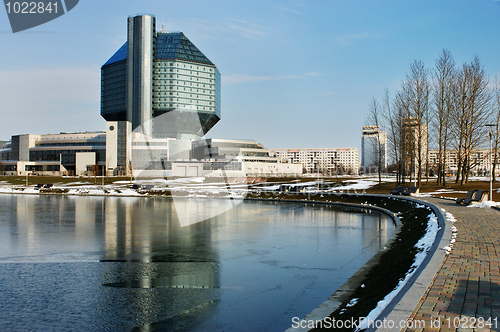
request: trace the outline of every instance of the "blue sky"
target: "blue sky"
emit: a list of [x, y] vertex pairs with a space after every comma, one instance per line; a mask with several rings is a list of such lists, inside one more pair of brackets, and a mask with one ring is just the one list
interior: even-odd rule
[[443, 48], [450, 50], [458, 64], [470, 61], [477, 53], [490, 77], [500, 76], [500, 0], [425, 0], [417, 1], [395, 0], [360, 1], [352, 0], [286, 0], [276, 1], [198, 0], [173, 1], [167, 0], [81, 0], [74, 9], [56, 20], [20, 33], [12, 34], [5, 9], [0, 9], [0, 140], [9, 139], [11, 135], [26, 133], [44, 134], [48, 133], [104, 130], [105, 124], [99, 113], [100, 99], [100, 67], [126, 40], [126, 17], [139, 13], [150, 13], [156, 15], [158, 28], [164, 25], [167, 31], [182, 31], [219, 69], [222, 75], [222, 119], [207, 136], [211, 137], [256, 139], [268, 148], [320, 147], [358, 147], [370, 100], [375, 97], [381, 99], [386, 87], [393, 93], [398, 88], [412, 61], [421, 59], [430, 69]]

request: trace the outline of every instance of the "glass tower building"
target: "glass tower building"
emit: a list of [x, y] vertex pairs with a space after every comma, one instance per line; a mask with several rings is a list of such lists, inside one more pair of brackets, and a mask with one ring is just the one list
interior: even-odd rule
[[157, 138], [189, 138], [194, 139], [204, 135], [220, 120], [220, 84], [221, 78], [218, 69], [182, 32], [156, 32], [155, 16], [150, 15], [139, 15], [128, 18], [128, 41], [101, 67], [101, 116], [108, 121], [129, 121], [132, 125], [132, 130]]

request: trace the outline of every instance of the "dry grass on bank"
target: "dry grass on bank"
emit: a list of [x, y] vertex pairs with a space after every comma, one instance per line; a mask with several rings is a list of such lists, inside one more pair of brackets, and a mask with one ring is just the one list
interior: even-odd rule
[[[426, 184], [424, 179], [420, 188], [420, 193], [429, 193], [433, 196], [454, 197], [452, 198], [465, 197], [465, 192], [472, 189], [489, 191], [489, 181], [470, 181], [462, 185], [454, 183], [454, 181], [447, 182], [445, 186], [436, 184], [436, 180], [432, 179]], [[395, 182], [386, 182], [381, 184], [380, 188], [376, 185], [366, 190], [366, 193], [380, 193], [387, 194], [392, 190], [394, 190], [396, 186]], [[500, 193], [496, 194], [500, 187], [500, 183], [496, 182], [493, 185], [493, 199], [500, 200]], [[405, 186], [414, 186], [413, 182], [411, 184], [406, 182]], [[437, 190], [443, 191], [441, 193]]]
[[[32, 186], [38, 184], [67, 184], [79, 182], [86, 182], [90, 184], [102, 184], [102, 177], [71, 177], [49, 176], [42, 176], [30, 175], [28, 179], [29, 185]], [[12, 185], [26, 185], [26, 176], [0, 176], [0, 181], [4, 181]], [[111, 184], [116, 181], [126, 181], [130, 180], [130, 177], [104, 177], [104, 184]]]
[[[420, 193], [430, 193], [434, 196], [453, 197], [451, 198], [465, 197], [465, 192], [471, 189], [476, 189], [489, 191], [489, 181], [470, 181], [461, 185], [455, 183], [451, 177], [445, 186], [436, 184], [436, 179], [430, 179], [427, 183], [424, 179], [420, 188]], [[38, 184], [63, 184], [67, 185], [73, 183], [102, 184], [102, 177], [86, 177], [82, 178], [78, 177], [35, 176], [29, 176], [29, 184], [32, 186]], [[378, 184], [362, 191], [371, 194], [387, 194], [396, 188], [396, 182], [382, 182], [379, 188]], [[26, 176], [0, 176], [0, 181], [6, 183], [13, 185], [25, 185], [26, 181]], [[288, 182], [308, 182], [317, 180], [317, 178], [268, 178], [266, 182], [277, 182], [281, 183]], [[348, 180], [364, 180], [354, 176], [351, 178], [322, 178], [323, 181], [332, 182], [338, 182], [339, 184], [346, 185]], [[104, 177], [104, 185], [112, 184], [116, 181], [129, 181], [131, 177]], [[500, 193], [496, 193], [500, 190], [500, 181], [493, 183], [493, 200], [500, 201]], [[407, 182], [404, 186], [414, 186], [413, 182]], [[375, 177], [369, 180], [376, 181]], [[210, 178], [205, 181], [210, 182]]]

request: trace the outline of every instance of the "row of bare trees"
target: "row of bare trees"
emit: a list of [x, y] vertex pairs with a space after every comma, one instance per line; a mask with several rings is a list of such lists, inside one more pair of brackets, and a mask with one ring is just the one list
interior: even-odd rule
[[[471, 61], [457, 67], [449, 50], [443, 50], [432, 69], [428, 69], [422, 61], [414, 61], [402, 82], [399, 90], [391, 97], [387, 88], [381, 105], [375, 98], [370, 103], [366, 124], [382, 127], [387, 133], [387, 143], [391, 161], [396, 172], [398, 185], [413, 180], [419, 187], [424, 179], [428, 181], [431, 169], [436, 173], [438, 184], [446, 184], [448, 150], [456, 151], [456, 182], [462, 184], [468, 181], [470, 172], [480, 161], [474, 154], [475, 150], [485, 146], [491, 136], [494, 151], [493, 167], [498, 163], [497, 154], [499, 145], [500, 105], [500, 84], [498, 80], [491, 82], [477, 56]], [[438, 150], [436, 164], [430, 165], [429, 148]], [[374, 151], [379, 152], [383, 147], [378, 143]], [[380, 159], [381, 154], [376, 153]]]

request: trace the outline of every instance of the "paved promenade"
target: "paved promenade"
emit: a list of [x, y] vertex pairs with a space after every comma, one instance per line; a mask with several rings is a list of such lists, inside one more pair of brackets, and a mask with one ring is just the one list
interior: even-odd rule
[[409, 326], [405, 331], [500, 331], [500, 211], [487, 208], [473, 208], [460, 206], [451, 201], [447, 201], [436, 199], [423, 199], [451, 213], [457, 220], [454, 224], [458, 231], [456, 242], [451, 253], [445, 257], [441, 266], [427, 290], [410, 316], [413, 326]]

